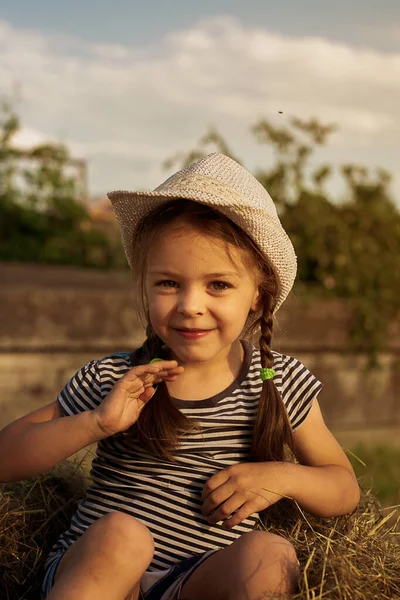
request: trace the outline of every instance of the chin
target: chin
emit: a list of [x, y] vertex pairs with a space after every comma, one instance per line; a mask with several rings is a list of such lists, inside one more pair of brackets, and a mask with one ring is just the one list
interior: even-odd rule
[[198, 363], [206, 362], [212, 360], [221, 352], [227, 349], [230, 344], [224, 344], [218, 345], [214, 344], [207, 346], [202, 346], [196, 343], [188, 344], [170, 343], [172, 344], [167, 344], [178, 360], [183, 362]]
[[217, 353], [215, 353], [198, 349], [176, 348], [170, 348], [173, 352], [177, 359], [183, 362], [205, 362], [213, 358]]

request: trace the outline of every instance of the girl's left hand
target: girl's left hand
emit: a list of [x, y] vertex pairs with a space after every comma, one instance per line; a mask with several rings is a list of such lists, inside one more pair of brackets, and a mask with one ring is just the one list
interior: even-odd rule
[[285, 463], [271, 462], [258, 462], [254, 463], [239, 463], [222, 470], [211, 477], [204, 486], [202, 496], [203, 504], [202, 511], [211, 525], [223, 520], [222, 527], [228, 530], [237, 525], [254, 513], [261, 511], [286, 496], [284, 481], [284, 469]]

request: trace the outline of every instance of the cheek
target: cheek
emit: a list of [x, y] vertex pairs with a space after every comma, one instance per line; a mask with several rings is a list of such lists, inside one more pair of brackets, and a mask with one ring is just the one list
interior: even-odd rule
[[166, 320], [173, 309], [173, 302], [171, 296], [157, 296], [150, 298], [148, 304], [149, 308], [149, 312], [150, 318], [152, 322], [160, 322]]
[[236, 325], [240, 327], [242, 320], [244, 324], [246, 319], [251, 308], [251, 302], [252, 298], [248, 297], [241, 297], [240, 299], [236, 298], [231, 299], [220, 306], [218, 311], [222, 319]]

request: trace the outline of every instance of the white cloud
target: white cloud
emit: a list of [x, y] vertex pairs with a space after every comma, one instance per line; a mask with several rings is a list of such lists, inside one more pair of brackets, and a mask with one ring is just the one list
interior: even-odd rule
[[[74, 153], [89, 159], [91, 188], [97, 192], [116, 187], [155, 187], [164, 175], [159, 168], [163, 160], [177, 151], [191, 148], [211, 123], [219, 127], [235, 151], [250, 166], [260, 164], [265, 153], [246, 131], [260, 116], [282, 124], [289, 114], [305, 118], [317, 115], [323, 122], [338, 122], [342, 129], [326, 155], [333, 161], [378, 164], [390, 170], [398, 169], [394, 154], [400, 131], [400, 53], [381, 53], [370, 49], [353, 47], [319, 38], [291, 38], [262, 29], [246, 27], [231, 17], [220, 17], [202, 21], [190, 29], [173, 33], [156, 46], [139, 48], [120, 45], [95, 44], [73, 38], [14, 28], [6, 23], [0, 23], [0, 78], [2, 89], [11, 90], [19, 84], [23, 100], [16, 105], [25, 126], [22, 136], [32, 140], [50, 137], [69, 144]], [[396, 188], [400, 196], [399, 181]]]
[[47, 141], [53, 141], [49, 137], [44, 135], [43, 132], [27, 127], [23, 127], [12, 139], [13, 145], [17, 148], [28, 149], [33, 147], [44, 143]]

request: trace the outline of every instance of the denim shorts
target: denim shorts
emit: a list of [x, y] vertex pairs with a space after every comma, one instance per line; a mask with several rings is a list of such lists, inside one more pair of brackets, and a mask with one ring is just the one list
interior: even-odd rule
[[[178, 600], [183, 586], [188, 579], [201, 564], [218, 550], [211, 550], [204, 553], [196, 554], [173, 565], [167, 569], [154, 571], [146, 571], [143, 576], [140, 583], [141, 599], [146, 600]], [[63, 554], [59, 553], [48, 563], [42, 586], [42, 600], [46, 598], [54, 584], [55, 573]]]

